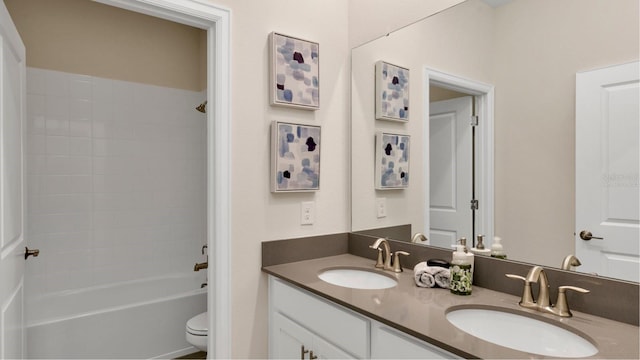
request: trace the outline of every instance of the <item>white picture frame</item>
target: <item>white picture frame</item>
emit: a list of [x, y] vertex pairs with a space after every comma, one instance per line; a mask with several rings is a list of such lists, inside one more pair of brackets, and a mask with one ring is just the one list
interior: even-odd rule
[[379, 130], [376, 134], [375, 147], [376, 145], [375, 156], [375, 189], [379, 190], [402, 189], [409, 187], [410, 173], [410, 135], [392, 133]]
[[375, 116], [377, 120], [386, 120], [404, 122], [408, 122], [410, 110], [409, 97], [410, 74], [409, 69], [382, 61], [378, 61], [375, 65], [375, 107]]
[[290, 192], [303, 192], [316, 191], [320, 189], [321, 130], [320, 126], [280, 121], [273, 121], [271, 129], [272, 146], [271, 167], [271, 189], [273, 193]]
[[269, 88], [270, 104], [274, 106], [282, 106], [308, 110], [316, 110], [320, 109], [319, 47], [318, 43], [286, 35], [276, 32], [272, 32], [269, 37], [271, 66]]

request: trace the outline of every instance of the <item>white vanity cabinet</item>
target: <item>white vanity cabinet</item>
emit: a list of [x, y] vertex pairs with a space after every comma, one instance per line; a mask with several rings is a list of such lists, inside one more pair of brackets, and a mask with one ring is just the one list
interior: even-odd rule
[[[313, 356], [319, 358], [369, 358], [369, 320], [351, 311], [338, 306], [300, 289], [293, 287], [274, 277], [269, 276], [269, 352], [270, 358], [283, 358], [310, 359], [313, 350]], [[302, 354], [306, 349], [310, 352]]]
[[328, 359], [351, 358], [366, 359], [373, 358], [400, 359], [404, 358], [447, 359], [459, 358], [451, 353], [375, 321], [299, 288], [290, 285], [272, 276], [269, 276], [269, 357], [273, 359]]

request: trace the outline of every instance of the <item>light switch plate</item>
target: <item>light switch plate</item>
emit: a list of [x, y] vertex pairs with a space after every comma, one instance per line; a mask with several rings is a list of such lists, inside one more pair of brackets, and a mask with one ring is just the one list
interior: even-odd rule
[[301, 208], [300, 221], [301, 225], [311, 225], [314, 223], [315, 219], [315, 204], [312, 200], [308, 202], [302, 202], [301, 204]]
[[383, 218], [387, 216], [386, 199], [387, 198], [376, 198], [376, 202], [377, 218]]

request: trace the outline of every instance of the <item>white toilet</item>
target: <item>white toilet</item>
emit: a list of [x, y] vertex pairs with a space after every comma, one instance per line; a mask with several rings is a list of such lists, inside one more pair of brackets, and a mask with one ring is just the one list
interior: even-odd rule
[[208, 325], [208, 313], [204, 312], [191, 318], [186, 325], [186, 340], [192, 345], [202, 351], [207, 351]]

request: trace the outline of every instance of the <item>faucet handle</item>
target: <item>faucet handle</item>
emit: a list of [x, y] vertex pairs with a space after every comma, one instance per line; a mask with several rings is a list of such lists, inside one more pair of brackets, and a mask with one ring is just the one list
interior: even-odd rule
[[581, 293], [589, 293], [590, 291], [586, 289], [574, 286], [558, 286], [558, 296], [555, 307], [553, 308], [553, 312], [558, 315], [562, 317], [571, 317], [572, 313], [570, 311], [566, 297], [566, 290], [572, 290]]
[[536, 306], [535, 302], [533, 298], [530, 282], [524, 277], [519, 275], [511, 274], [505, 274], [506, 277], [513, 279], [522, 280], [524, 284], [523, 292], [519, 304], [523, 307], [531, 308], [535, 308]]
[[522, 280], [523, 282], [527, 282], [526, 281], [525, 277], [519, 275], [511, 274], [505, 274], [505, 276], [509, 278]]
[[384, 268], [384, 265], [383, 252], [382, 248], [373, 248], [378, 250], [377, 260], [375, 266], [377, 268]]
[[393, 264], [393, 271], [397, 273], [402, 272], [403, 272], [403, 269], [400, 262], [400, 258], [399, 255], [403, 255], [407, 256], [411, 254], [405, 251], [397, 251], [394, 253]]

